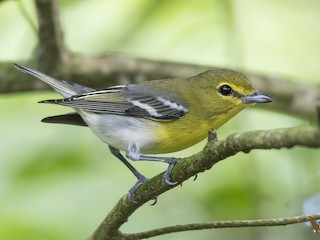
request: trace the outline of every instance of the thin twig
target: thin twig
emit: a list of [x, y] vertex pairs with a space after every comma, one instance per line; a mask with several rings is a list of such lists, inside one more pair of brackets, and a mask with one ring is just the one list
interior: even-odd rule
[[291, 217], [281, 218], [268, 219], [248, 220], [221, 221], [210, 222], [206, 223], [199, 223], [180, 225], [166, 227], [132, 234], [123, 234], [128, 239], [143, 239], [171, 233], [175, 233], [180, 232], [198, 230], [209, 229], [228, 228], [251, 227], [276, 226], [280, 226], [299, 223], [306, 222], [310, 221], [310, 219], [316, 219], [314, 220], [320, 219], [320, 213], [310, 215], [303, 215]]
[[316, 110], [317, 114], [318, 127], [320, 130], [320, 101], [317, 102]]
[[25, 6], [22, 2], [24, 1], [16, 1], [16, 5], [17, 4], [21, 14], [29, 25], [32, 30], [34, 34], [37, 34], [37, 28], [36, 24], [30, 16], [30, 15], [26, 10]]

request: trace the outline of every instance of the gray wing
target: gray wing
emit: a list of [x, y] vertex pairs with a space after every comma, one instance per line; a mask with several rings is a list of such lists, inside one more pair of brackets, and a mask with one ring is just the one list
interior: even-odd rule
[[188, 112], [188, 106], [177, 94], [165, 91], [155, 90], [147, 86], [136, 85], [132, 84], [133, 85], [124, 85], [112, 87], [102, 90], [82, 94], [63, 99], [55, 100], [46, 100], [45, 103], [50, 103], [62, 105], [89, 112], [104, 114], [111, 114], [127, 116], [133, 116], [155, 120], [160, 121], [168, 121], [180, 118]]

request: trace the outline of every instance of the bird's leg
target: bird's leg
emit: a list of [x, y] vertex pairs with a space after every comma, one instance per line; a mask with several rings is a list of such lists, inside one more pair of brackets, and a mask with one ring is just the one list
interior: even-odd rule
[[168, 163], [169, 165], [163, 177], [164, 182], [168, 184], [169, 185], [175, 185], [178, 183], [176, 182], [172, 182], [170, 178], [170, 174], [176, 162], [180, 160], [180, 158], [164, 157], [156, 157], [150, 156], [140, 155], [139, 151], [136, 145], [134, 144], [132, 144], [128, 146], [126, 153], [126, 155], [129, 159], [134, 160], [153, 161]]
[[135, 192], [141, 184], [149, 179], [144, 176], [129, 163], [121, 154], [119, 150], [111, 146], [109, 146], [110, 152], [122, 162], [126, 165], [129, 170], [135, 175], [138, 180], [133, 187], [129, 190], [128, 195], [128, 200], [134, 202], [132, 199], [132, 198]]

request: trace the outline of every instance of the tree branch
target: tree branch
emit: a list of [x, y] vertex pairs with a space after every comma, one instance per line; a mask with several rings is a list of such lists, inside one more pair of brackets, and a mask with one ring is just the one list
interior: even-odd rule
[[36, 58], [38, 69], [47, 73], [51, 75], [60, 74], [64, 72], [65, 63], [67, 62], [68, 55], [64, 45], [63, 34], [62, 30], [60, 26], [60, 22], [59, 9], [57, 0], [35, 0], [35, 4], [36, 6], [39, 26], [38, 35], [39, 40], [37, 50]]
[[217, 221], [205, 223], [200, 223], [180, 225], [166, 227], [138, 233], [133, 234], [123, 235], [128, 239], [144, 239], [161, 235], [180, 232], [198, 230], [210, 229], [225, 228], [253, 227], [272, 226], [281, 226], [306, 222], [310, 221], [310, 219], [316, 220], [320, 219], [320, 213], [310, 215], [303, 215], [291, 217], [270, 219], [248, 220], [223, 221]]
[[[53, 77], [62, 78], [84, 84], [94, 88], [104, 88], [108, 86], [142, 81], [154, 79], [181, 77], [186, 77], [194, 75], [214, 67], [210, 66], [171, 62], [150, 60], [120, 55], [121, 54], [108, 54], [99, 56], [77, 55], [73, 55], [67, 52], [64, 44], [63, 33], [60, 25], [58, 4], [58, 0], [35, 0], [39, 25], [39, 41], [35, 58], [28, 61], [24, 61], [23, 64], [33, 67]], [[316, 117], [313, 110], [320, 95], [320, 85], [300, 83], [243, 71], [258, 89], [272, 96], [275, 104], [269, 104], [265, 107], [276, 111], [283, 112], [309, 120], [315, 120]], [[17, 71], [7, 63], [0, 63], [0, 93], [48, 89], [47, 85], [35, 81], [25, 80], [26, 76], [21, 74], [17, 74]]]
[[[69, 60], [64, 62], [64, 68], [56, 69], [52, 76], [62, 78], [80, 83], [95, 88], [104, 88], [108, 86], [129, 83], [139, 82], [152, 79], [156, 79], [178, 77], [188, 77], [214, 67], [191, 64], [149, 60], [126, 56], [118, 55], [105, 55], [98, 57], [91, 57], [71, 56]], [[253, 83], [255, 87], [271, 96], [274, 102], [263, 108], [285, 113], [305, 119], [315, 121], [316, 117], [314, 110], [320, 95], [320, 85], [309, 83], [302, 83], [250, 73], [245, 73]], [[46, 85], [38, 82], [27, 77], [23, 74], [19, 73], [11, 66], [7, 63], [0, 63], [0, 92], [30, 91], [50, 88]], [[33, 65], [25, 61], [23, 64]]]
[[[218, 141], [215, 136], [215, 132], [211, 132], [209, 136], [210, 140], [202, 151], [189, 157], [183, 159], [176, 164], [172, 171], [171, 176], [172, 181], [182, 183], [194, 175], [209, 169], [215, 164], [220, 161], [241, 152], [247, 153], [255, 149], [272, 149], [289, 148], [296, 146], [314, 147], [316, 148], [320, 147], [320, 130], [308, 127], [302, 126], [300, 127], [270, 130], [264, 130], [233, 134], [222, 140]], [[179, 185], [171, 186], [163, 183], [162, 180], [163, 173], [156, 176], [140, 186], [135, 195], [134, 200], [139, 204], [133, 204], [129, 202], [126, 196], [122, 197], [91, 237], [92, 240], [117, 239], [130, 239], [130, 234], [124, 235], [118, 230], [135, 211], [146, 202]]]

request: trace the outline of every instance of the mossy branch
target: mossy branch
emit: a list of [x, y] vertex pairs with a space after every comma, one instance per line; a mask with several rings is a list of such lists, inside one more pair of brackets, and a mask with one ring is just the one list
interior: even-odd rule
[[[174, 186], [170, 186], [162, 182], [163, 173], [156, 176], [140, 186], [135, 195], [134, 199], [138, 204], [131, 203], [126, 196], [122, 197], [91, 237], [92, 240], [119, 239], [138, 239], [139, 233], [133, 234], [123, 234], [118, 230], [138, 208], [148, 201], [153, 199], [170, 189], [178, 186], [189, 178], [199, 173], [209, 169], [218, 162], [236, 154], [240, 152], [247, 153], [255, 149], [270, 149], [291, 148], [295, 146], [300, 146], [316, 148], [320, 148], [320, 131], [311, 127], [301, 126], [301, 127], [253, 131], [233, 134], [222, 140], [218, 141], [214, 130], [210, 132], [208, 142], [202, 151], [189, 157], [183, 159], [176, 164], [171, 173], [171, 179], [179, 183]], [[155, 235], [167, 234], [167, 231], [173, 231], [171, 227], [167, 228], [163, 228], [161, 233], [157, 230], [151, 230], [158, 233]]]

